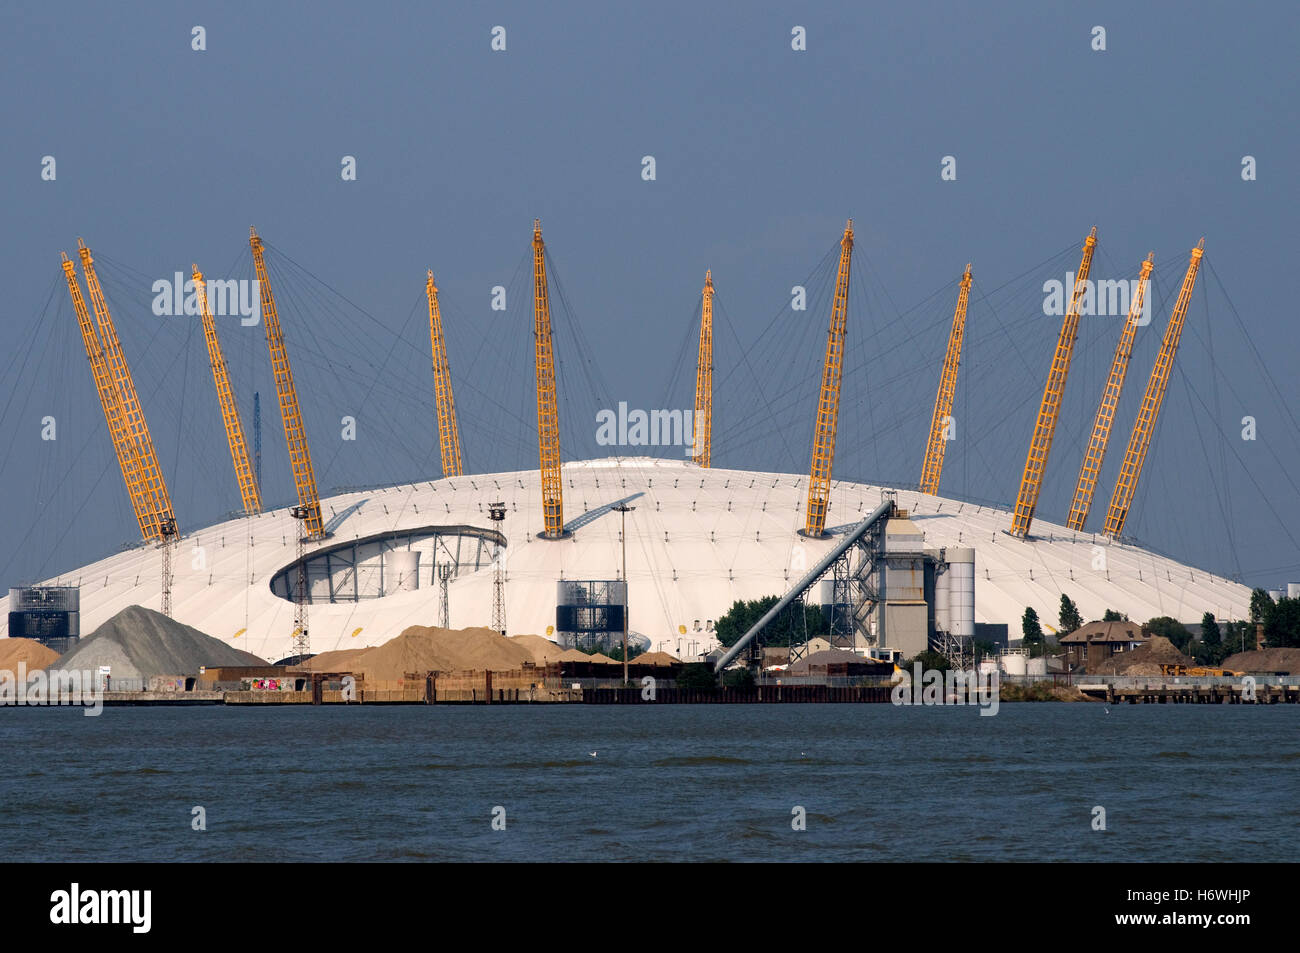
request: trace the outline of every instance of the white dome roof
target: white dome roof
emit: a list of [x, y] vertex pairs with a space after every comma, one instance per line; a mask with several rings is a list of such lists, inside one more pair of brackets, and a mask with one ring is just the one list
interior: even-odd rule
[[[508, 513], [500, 529], [508, 540], [506, 598], [509, 633], [545, 633], [554, 624], [557, 579], [616, 579], [621, 568], [620, 515], [605, 508], [623, 499], [637, 509], [628, 515], [629, 628], [650, 638], [653, 647], [676, 650], [677, 639], [699, 639], [701, 651], [713, 644], [710, 632], [679, 636], [677, 627], [720, 617], [734, 601], [783, 593], [834, 544], [801, 538], [808, 476], [700, 468], [689, 463], [652, 458], [612, 458], [568, 463], [563, 468], [564, 515], [573, 535], [561, 541], [539, 539], [542, 521], [539, 473], [535, 470], [467, 476], [342, 494], [321, 501], [331, 538], [306, 545], [307, 554], [355, 539], [423, 527], [465, 525], [492, 530], [486, 506], [503, 499]], [[925, 548], [958, 546], [976, 549], [976, 621], [1007, 624], [1014, 639], [1025, 607], [1033, 606], [1046, 623], [1056, 619], [1062, 592], [1072, 597], [1085, 619], [1096, 619], [1111, 608], [1139, 621], [1162, 615], [1195, 622], [1208, 610], [1223, 620], [1248, 616], [1249, 588], [1132, 546], [1036, 520], [1029, 542], [1007, 536], [1009, 512], [900, 489], [896, 500], [925, 535]], [[295, 606], [271, 592], [270, 578], [295, 561], [298, 524], [285, 508], [191, 532], [181, 539], [174, 556], [173, 615], [177, 620], [271, 660], [290, 654]], [[312, 603], [308, 629], [314, 652], [381, 644], [411, 624], [437, 625], [439, 600], [428, 561], [420, 566], [420, 588], [356, 602]], [[80, 585], [82, 636], [128, 605], [161, 606], [160, 552], [150, 546], [119, 553], [46, 582]], [[455, 628], [490, 624], [492, 569], [466, 567], [450, 585], [450, 625]], [[848, 528], [879, 504], [884, 487], [838, 482], [832, 488], [828, 529]]]

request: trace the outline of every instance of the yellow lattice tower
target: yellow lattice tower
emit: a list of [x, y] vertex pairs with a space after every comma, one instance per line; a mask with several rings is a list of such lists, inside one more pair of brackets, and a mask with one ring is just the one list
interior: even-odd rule
[[823, 375], [816, 418], [804, 534], [811, 537], [823, 536], [829, 501], [832, 467], [834, 456], [839, 402], [842, 379], [851, 260], [854, 237], [851, 219], [843, 234], [826, 350]]
[[706, 270], [705, 284], [702, 293], [702, 303], [694, 418], [694, 448], [693, 461], [705, 469], [711, 467], [711, 433], [713, 390], [713, 301], [714, 290], [710, 270]]
[[1030, 445], [1014, 511], [1011, 534], [1023, 538], [1027, 536], [1032, 523], [1059, 414], [1076, 338], [1081, 301], [1088, 286], [1088, 276], [1096, 242], [1096, 229], [1094, 226], [1085, 242], [1068, 309], [1062, 324]]
[[426, 292], [428, 302], [432, 361], [435, 383], [435, 393], [442, 471], [444, 477], [459, 476], [462, 472], [461, 447], [453, 391], [441, 322], [438, 292], [430, 269], [427, 273]]
[[1098, 479], [1104, 460], [1117, 406], [1122, 393], [1137, 328], [1141, 320], [1147, 285], [1153, 265], [1153, 252], [1142, 264], [1137, 288], [1131, 299], [1129, 312], [1116, 349], [1107, 382], [1100, 401], [1090, 439], [1080, 471], [1067, 522], [1067, 527], [1082, 532], [1089, 514]]
[[77, 317], [83, 342], [91, 368], [93, 378], [128, 494], [143, 538], [149, 540], [150, 502], [144, 493], [134, 447], [127, 437], [120, 399], [104, 357], [99, 337], [78, 283], [74, 264], [64, 252], [62, 256], [62, 264]]
[[1107, 536], [1114, 537], [1121, 535], [1137, 487], [1179, 344], [1186, 314], [1203, 254], [1204, 242], [1203, 237], [1191, 252], [1189, 264], [1146, 389], [1107, 512], [1103, 531]]
[[310, 539], [322, 538], [325, 534], [320, 505], [309, 449], [290, 364], [264, 259], [264, 245], [254, 228], [250, 227], [250, 243], [259, 285], [263, 319], [287, 444], [306, 536]]
[[937, 494], [941, 477], [949, 424], [952, 412], [962, 348], [969, 295], [972, 278], [971, 266], [968, 262], [963, 276], [942, 369], [922, 471], [919, 489], [922, 493]]
[[193, 267], [192, 277], [197, 295], [211, 369], [237, 481], [245, 514], [252, 515], [261, 512], [260, 492], [250, 461], [238, 407], [230, 382], [227, 366], [220, 345], [215, 324], [209, 308], [204, 278], [196, 263]]
[[560, 444], [556, 386], [544, 244], [539, 220], [535, 220], [533, 236], [534, 267], [535, 365], [537, 395], [539, 451], [545, 533], [546, 538], [563, 537], [563, 511]]
[[138, 494], [148, 503], [144, 533], [145, 539], [167, 540], [176, 534], [176, 526], [170, 498], [158, 461], [151, 435], [110, 313], [106, 304], [88, 247], [79, 238], [78, 250], [92, 306], [95, 313], [104, 360], [118, 394], [124, 436], [133, 451], [137, 465], [136, 477]]

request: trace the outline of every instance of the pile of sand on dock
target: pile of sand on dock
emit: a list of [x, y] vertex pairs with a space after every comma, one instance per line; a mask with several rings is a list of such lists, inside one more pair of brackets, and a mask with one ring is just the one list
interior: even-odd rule
[[264, 659], [234, 648], [219, 640], [152, 610], [136, 605], [123, 610], [104, 623], [49, 668], [61, 670], [95, 670], [104, 665], [110, 666], [112, 678], [146, 679], [156, 676], [180, 676], [197, 675], [200, 668], [268, 665]]
[[318, 672], [352, 672], [354, 663], [357, 658], [370, 649], [364, 648], [337, 650], [320, 653], [294, 667], [304, 670]]
[[422, 674], [428, 671], [450, 672], [472, 670], [511, 671], [520, 669], [526, 663], [535, 664], [533, 653], [526, 647], [492, 629], [478, 627], [458, 630], [418, 626], [409, 626], [398, 636], [381, 645], [361, 650], [343, 650], [316, 655], [304, 667], [317, 671], [349, 672], [362, 675], [369, 681], [401, 680], [407, 673]]
[[576, 648], [563, 650], [556, 658], [556, 661], [574, 663], [584, 663], [604, 665], [620, 665], [622, 663], [600, 653], [588, 654]]
[[1088, 665], [1088, 674], [1144, 676], [1161, 675], [1161, 665], [1174, 664], [1193, 666], [1197, 664], [1194, 660], [1180, 652], [1167, 638], [1160, 636], [1153, 636], [1148, 642], [1129, 652], [1119, 653], [1095, 666]]
[[663, 651], [651, 651], [634, 657], [630, 660], [631, 664], [662, 666], [673, 666], [682, 664], [680, 660], [673, 656]]
[[1278, 648], [1252, 650], [1235, 654], [1224, 660], [1222, 668], [1250, 674], [1270, 674], [1275, 673], [1300, 674], [1300, 648]]
[[558, 661], [564, 650], [557, 644], [541, 636], [528, 634], [509, 637], [512, 641], [529, 651], [532, 655], [534, 662], [539, 666], [550, 664]]
[[17, 673], [19, 664], [25, 663], [27, 672], [45, 669], [59, 658], [59, 654], [38, 641], [24, 638], [0, 638], [0, 671], [7, 671]]

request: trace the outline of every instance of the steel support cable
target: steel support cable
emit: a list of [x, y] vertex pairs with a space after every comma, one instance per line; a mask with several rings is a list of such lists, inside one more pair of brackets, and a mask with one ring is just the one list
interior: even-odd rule
[[[1227, 506], [1225, 473], [1225, 492], [1221, 492], [1214, 470], [1204, 466], [1203, 471], [1209, 479], [1214, 500], [1217, 505], [1227, 538], [1229, 550], [1236, 574], [1240, 574], [1240, 562], [1231, 533], [1231, 521]], [[1201, 463], [1208, 463], [1210, 455], [1203, 431], [1197, 420], [1197, 416], [1190, 397], [1190, 382], [1182, 367], [1176, 361], [1174, 368], [1178, 380], [1181, 384], [1187, 409], [1189, 425], [1194, 432], [1201, 450]], [[1166, 482], [1164, 500], [1175, 500], [1179, 498]], [[1190, 551], [1189, 541], [1184, 536], [1181, 542], [1180, 551]], [[1175, 530], [1182, 531], [1181, 521], [1172, 519]], [[1188, 488], [1185, 480], [1180, 479], [1179, 485], [1185, 494]], [[1195, 461], [1189, 461], [1189, 471], [1179, 471], [1191, 473], [1190, 466]], [[1179, 441], [1178, 445], [1185, 445], [1184, 441]], [[1201, 525], [1206, 526], [1203, 519]]]
[[[741, 341], [724, 303], [715, 296], [715, 314], [720, 314], [736, 343], [741, 360], [731, 367], [715, 385], [715, 393], [723, 392], [730, 375], [737, 372], [742, 364], [749, 371], [755, 390], [763, 401], [769, 417], [761, 424], [776, 434], [791, 462], [792, 470], [800, 467], [784, 429], [776, 424], [779, 419], [774, 410], [771, 398], [762, 385], [762, 376], [754, 369], [750, 354], [759, 347], [777, 325], [777, 321], [791, 309], [787, 304], [773, 317], [760, 335], [748, 349]], [[819, 272], [829, 277], [830, 265], [838, 261], [838, 243], [805, 281], [804, 289], [812, 288], [817, 314], [825, 310], [821, 307], [829, 297], [828, 291], [824, 301], [818, 291], [826, 285], [827, 281], [815, 282]], [[786, 341], [777, 341], [778, 357], [783, 365], [788, 369], [790, 353], [805, 352], [809, 367], [816, 356], [811, 348], [803, 347], [791, 348]], [[791, 384], [784, 393], [799, 393], [804, 378], [811, 378], [808, 373], [795, 378], [773, 371], [767, 375], [769, 380], [787, 379]], [[721, 452], [732, 451], [733, 440], [727, 438], [745, 432], [740, 424], [720, 440], [715, 439], [714, 445]], [[724, 401], [715, 400], [715, 415], [720, 409], [725, 415], [730, 408], [724, 397]], [[797, 333], [798, 325], [790, 333]]]
[[[88, 428], [90, 432], [73, 459], [72, 463], [64, 472], [45, 504], [35, 509], [27, 530], [16, 544], [11, 545], [8, 559], [0, 570], [0, 574], [7, 573], [16, 554], [26, 551], [26, 545], [37, 528], [45, 523], [43, 516], [50, 503], [75, 473], [80, 473], [79, 465], [83, 455], [96, 438], [97, 428]], [[85, 498], [72, 515], [65, 529], [56, 542], [55, 548], [66, 538], [67, 534], [80, 525], [79, 516], [93, 496], [93, 492]], [[117, 462], [114, 457], [105, 464], [92, 489], [97, 487], [110, 468], [117, 469]], [[154, 381], [154, 387], [149, 396], [151, 401], [163, 385], [165, 378], [160, 378]], [[55, 549], [52, 548], [38, 570], [43, 575]], [[161, 322], [148, 342], [150, 347], [161, 331]]]
[[[1263, 441], [1262, 444], [1277, 465], [1281, 475], [1300, 498], [1300, 486], [1293, 477], [1291, 467], [1287, 466], [1277, 454], [1272, 441]], [[1222, 374], [1222, 381], [1227, 387], [1232, 398], [1241, 406], [1245, 406], [1249, 403], [1237, 390], [1233, 385], [1231, 375]], [[1192, 330], [1193, 335], [1198, 342], [1204, 344], [1194, 326], [1189, 326]], [[1221, 453], [1225, 453], [1227, 448], [1220, 446]]]
[[[1219, 432], [1225, 446], [1230, 448], [1233, 456], [1259, 494], [1264, 504], [1268, 509], [1293, 545], [1300, 548], [1300, 544], [1287, 527], [1287, 523], [1277, 511], [1272, 504], [1270, 495], [1265, 493], [1263, 489], [1255, 478], [1252, 471], [1238, 453], [1235, 447], [1219, 425], [1218, 421], [1213, 421], [1215, 427]], [[1209, 417], [1209, 410], [1194, 389], [1189, 387], [1188, 391], [1195, 399]]]
[[[699, 324], [701, 320], [702, 302], [697, 298], [691, 317], [685, 328], [681, 343], [671, 365], [673, 369], [660, 401], [660, 408], [669, 408], [674, 398], [674, 393], [681, 382], [693, 340], [698, 345], [700, 335]], [[692, 409], [694, 406], [694, 394], [692, 393]], [[716, 365], [716, 349], [715, 351], [715, 367]], [[716, 291], [714, 296], [716, 301]]]
[[[331, 339], [346, 339], [346, 335], [338, 332], [337, 327], [350, 327], [346, 314], [325, 301], [318, 298], [315, 307], [304, 301], [304, 290], [299, 288], [297, 280], [276, 266], [273, 273], [277, 303], [283, 302], [282, 310], [291, 317], [296, 316], [300, 319], [309, 312], [318, 317], [324, 317], [327, 324], [324, 337]], [[345, 365], [357, 386], [365, 385], [368, 389], [356, 408], [356, 415], [364, 415], [370, 397], [385, 372], [388, 360], [402, 338], [401, 332], [395, 335], [389, 330], [392, 340], [386, 356], [382, 360], [359, 353], [358, 357], [368, 365], [370, 373], [363, 373], [350, 364]], [[393, 454], [406, 454], [413, 469], [419, 465], [411, 443], [392, 431], [384, 414], [374, 419], [373, 438]], [[318, 354], [322, 364], [299, 360], [299, 364], [324, 370], [332, 380], [343, 382], [347, 377], [326, 350], [301, 347], [302, 339], [312, 335], [295, 338], [301, 353]], [[322, 483], [338, 478], [333, 469], [342, 446], [340, 441], [320, 472]], [[302, 375], [300, 371], [295, 373], [295, 383], [307, 383], [310, 391], [310, 375]], [[410, 404], [412, 414], [418, 405], [409, 394], [402, 394], [402, 400]], [[305, 294], [314, 295], [316, 290], [308, 287]], [[349, 399], [357, 397], [354, 393], [347, 395]]]
[[[61, 274], [56, 276], [40, 316], [32, 324], [26, 345], [14, 348], [4, 379], [12, 379], [13, 385], [4, 407], [0, 414], [0, 428], [4, 424], [15, 399], [21, 390], [26, 396], [20, 418], [24, 418], [35, 389], [22, 387], [23, 378], [28, 369], [33, 367], [32, 357], [42, 330], [46, 332], [42, 355], [48, 350], [50, 341], [54, 333], [54, 325], [46, 321]], [[0, 461], [0, 475], [16, 455], [7, 452]], [[22, 361], [18, 372], [13, 378], [9, 378], [9, 370], [21, 353]], [[61, 309], [56, 309], [56, 323], [64, 323], [60, 320], [62, 313]], [[43, 366], [43, 357], [34, 366]], [[71, 364], [70, 360], [64, 363]]]
[[[787, 301], [768, 321], [762, 330], [752, 340], [748, 348], [743, 345], [733, 329], [732, 333], [736, 338], [741, 359], [745, 366], [752, 371], [751, 352], [767, 340], [768, 336], [787, 313], [791, 313], [791, 304]], [[828, 273], [832, 263], [836, 261], [840, 252], [840, 246], [838, 240], [827, 252], [823, 258], [803, 280], [801, 284], [806, 289], [825, 283], [817, 281], [818, 276]], [[724, 387], [731, 375], [739, 372], [741, 361], [728, 368], [721, 379], [715, 378], [715, 386], [720, 389]], [[761, 383], [755, 375], [753, 381], [756, 387]], [[720, 296], [715, 293], [715, 309]]]
[[[1219, 464], [1224, 482], [1221, 509], [1223, 513], [1225, 534], [1237, 573], [1240, 574], [1240, 558], [1237, 549], [1230, 511], [1233, 497], [1231, 492], [1230, 479], [1231, 475], [1227, 467], [1226, 450], [1220, 441], [1219, 450]], [[1214, 420], [1220, 420], [1222, 411], [1219, 389], [1219, 373], [1213, 339], [1213, 325], [1209, 312], [1209, 297], [1206, 291], [1202, 289], [1202, 297], [1206, 328], [1206, 352], [1210, 364], [1212, 393], [1214, 408]]]
[[[748, 356], [722, 302], [715, 295], [714, 304], [715, 317], [720, 315], [736, 343], [741, 362], [748, 368], [755, 381], [755, 390], [768, 413], [768, 425], [776, 419], [771, 403], [764, 389], [757, 384], [758, 378], [749, 362]], [[737, 427], [731, 427], [724, 433], [714, 437], [714, 447], [719, 456], [732, 451], [731, 442], [739, 431]], [[797, 465], [793, 451], [783, 430], [777, 429], [775, 432], [792, 464]], [[726, 413], [725, 403], [720, 406], [715, 396], [714, 414], [716, 418]], [[714, 386], [720, 391], [723, 381]]]
[[[599, 365], [594, 359], [581, 324], [569, 301], [562, 278], [562, 273], [556, 264], [548, 245], [545, 250], [548, 282], [553, 286], [564, 318], [561, 327], [573, 341], [577, 359], [584, 368], [584, 377], [597, 407], [609, 405], [611, 392]], [[554, 337], [555, 327], [552, 319], [552, 332]]]
[[1300, 424], [1269, 370], [1233, 302], [1225, 286], [1214, 268], [1212, 261], [1207, 256], [1202, 263], [1208, 266], [1210, 272], [1221, 291], [1236, 322], [1242, 338], [1247, 342], [1265, 380], [1273, 391], [1282, 409], [1300, 437]]

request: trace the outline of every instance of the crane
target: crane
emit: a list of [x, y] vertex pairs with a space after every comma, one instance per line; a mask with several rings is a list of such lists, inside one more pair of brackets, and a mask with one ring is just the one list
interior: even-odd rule
[[209, 309], [204, 277], [195, 263], [191, 272], [200, 310], [211, 369], [237, 481], [245, 513], [251, 516], [261, 511], [260, 490], [250, 461], [238, 407], [231, 386], [227, 366], [220, 345], [214, 321]]
[[459, 476], [462, 472], [460, 439], [449, 367], [443, 335], [437, 289], [432, 271], [427, 271], [426, 294], [428, 299], [432, 362], [435, 381], [435, 392], [442, 470], [444, 477]]
[[713, 388], [713, 348], [712, 303], [714, 291], [710, 270], [706, 270], [705, 284], [702, 293], [702, 303], [693, 432], [694, 453], [692, 461], [704, 468], [711, 468], [711, 435]]
[[170, 498], [143, 410], [94, 266], [91, 252], [82, 240], [78, 238], [78, 252], [97, 323], [104, 362], [118, 395], [122, 435], [131, 448], [135, 461], [134, 473], [137, 489], [146, 506], [145, 540], [156, 539], [161, 547], [161, 613], [168, 616], [172, 615], [173, 549], [179, 533]]
[[932, 419], [932, 423], [923, 464], [919, 490], [930, 495], [937, 494], [940, 481], [947, 438], [946, 434], [951, 416], [961, 355], [968, 301], [972, 277], [971, 266], [969, 262], [963, 274], [944, 361]]
[[1128, 316], [1116, 348], [1110, 373], [1098, 407], [1090, 440], [1079, 474], [1067, 524], [1073, 530], [1082, 531], [1090, 511], [1093, 497], [1106, 452], [1116, 410], [1122, 391], [1137, 329], [1143, 310], [1146, 288], [1153, 265], [1153, 251], [1142, 264], [1137, 286], [1131, 300]]
[[126, 437], [125, 425], [122, 417], [121, 402], [106, 363], [99, 337], [82, 294], [73, 262], [63, 252], [62, 264], [98, 395], [131, 504], [143, 538], [147, 541], [150, 537], [150, 503], [143, 491], [134, 447]]
[[1088, 285], [1088, 276], [1096, 242], [1095, 225], [1086, 239], [1069, 306], [1061, 327], [1051, 367], [1049, 372], [1029, 449], [1013, 516], [1011, 535], [1026, 539], [1031, 526], [1058, 418], [1076, 338], [1081, 301]]
[[851, 261], [854, 238], [851, 218], [843, 234], [826, 349], [824, 368], [815, 427], [804, 535], [815, 538], [823, 535], [829, 500], [842, 375]]
[[532, 240], [534, 264], [535, 369], [537, 394], [539, 451], [545, 538], [558, 539], [564, 535], [560, 444], [555, 374], [544, 244], [539, 220], [535, 220]]
[[1149, 447], [1180, 340], [1186, 314], [1203, 254], [1204, 237], [1191, 252], [1188, 267], [1148, 383], [1109, 505], [1104, 525], [1104, 534], [1113, 538], [1121, 534], [1133, 499]]

